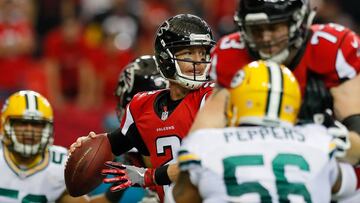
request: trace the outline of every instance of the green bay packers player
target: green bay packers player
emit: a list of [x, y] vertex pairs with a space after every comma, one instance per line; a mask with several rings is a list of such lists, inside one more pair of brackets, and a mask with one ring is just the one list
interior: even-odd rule
[[[233, 80], [234, 88], [229, 89], [226, 107], [227, 128], [197, 130], [184, 139], [178, 158], [181, 173], [173, 190], [173, 194], [176, 202], [262, 202], [330, 202], [332, 193], [343, 195], [354, 192], [357, 182], [341, 173], [342, 167], [338, 163], [334, 156], [343, 157], [349, 147], [348, 132], [345, 127], [337, 123], [337, 127], [326, 128], [320, 125], [314, 124], [295, 126], [301, 102], [301, 95], [299, 85], [289, 69], [269, 61], [256, 61], [247, 65]], [[358, 155], [347, 153], [348, 158], [354, 158]], [[358, 143], [354, 142], [354, 147], [359, 147]], [[356, 134], [349, 138], [358, 138]]]
[[0, 172], [1, 176], [0, 185], [0, 202], [4, 203], [7, 202], [64, 202], [68, 203], [75, 202], [85, 202], [89, 200], [85, 197], [74, 198], [67, 194], [65, 184], [63, 173], [67, 154], [67, 150], [61, 147], [52, 145], [53, 135], [53, 109], [45, 97], [33, 91], [26, 90], [14, 93], [7, 99], [2, 109], [1, 116], [1, 135], [2, 141], [0, 147]]

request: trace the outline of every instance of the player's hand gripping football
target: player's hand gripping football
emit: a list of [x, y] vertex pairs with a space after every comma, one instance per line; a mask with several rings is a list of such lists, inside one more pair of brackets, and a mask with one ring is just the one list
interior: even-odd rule
[[142, 187], [148, 187], [156, 185], [154, 179], [155, 169], [149, 168], [142, 168], [134, 166], [129, 165], [125, 165], [119, 162], [115, 162], [109, 161], [104, 164], [110, 168], [104, 169], [103, 169], [101, 173], [105, 175], [111, 175], [115, 176], [110, 178], [106, 178], [102, 181], [105, 183], [114, 183], [114, 185], [110, 189], [112, 192], [124, 189], [130, 187], [134, 185], [138, 185]]
[[98, 136], [103, 134], [96, 134], [96, 133], [91, 131], [87, 136], [82, 136], [78, 138], [77, 139], [74, 143], [72, 143], [69, 149], [69, 153], [71, 153], [77, 148], [81, 146], [81, 145], [88, 137], [93, 138], [97, 137]]

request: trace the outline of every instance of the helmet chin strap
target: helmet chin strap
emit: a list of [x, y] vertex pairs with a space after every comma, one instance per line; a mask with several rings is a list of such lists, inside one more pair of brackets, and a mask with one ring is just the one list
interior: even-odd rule
[[289, 49], [287, 48], [274, 55], [268, 54], [266, 54], [260, 51], [259, 52], [260, 57], [263, 59], [271, 60], [279, 64], [283, 64], [286, 60], [288, 57], [290, 53]]

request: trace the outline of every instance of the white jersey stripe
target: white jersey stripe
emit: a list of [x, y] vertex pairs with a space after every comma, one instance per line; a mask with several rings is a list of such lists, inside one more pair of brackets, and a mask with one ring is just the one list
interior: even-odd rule
[[28, 111], [33, 112], [37, 111], [37, 107], [36, 103], [37, 105], [36, 96], [33, 94], [29, 93], [24, 96], [26, 97], [28, 104]]
[[347, 62], [341, 50], [339, 50], [337, 54], [336, 63], [336, 70], [338, 75], [340, 79], [348, 78], [350, 79], [356, 76], [356, 71], [354, 67], [353, 67], [348, 63]]
[[277, 119], [280, 106], [281, 99], [282, 85], [282, 74], [281, 70], [277, 64], [271, 62], [267, 62], [269, 70], [269, 75], [271, 83], [270, 91], [268, 107], [267, 112], [267, 116], [271, 118], [272, 119]]
[[200, 106], [199, 110], [200, 109], [204, 106], [206, 100], [207, 94], [204, 94], [201, 100]]
[[134, 121], [129, 108], [129, 105], [127, 105], [126, 110], [127, 114], [126, 112], [126, 119], [124, 124], [121, 130], [122, 134], [125, 135], [126, 135], [127, 132], [131, 124], [135, 122]]

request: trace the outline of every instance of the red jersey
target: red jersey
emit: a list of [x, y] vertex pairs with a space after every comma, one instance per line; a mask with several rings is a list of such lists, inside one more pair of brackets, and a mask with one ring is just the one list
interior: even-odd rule
[[[135, 95], [128, 105], [126, 112], [121, 125], [121, 133], [128, 137], [139, 136], [146, 147], [138, 150], [144, 155], [149, 155], [153, 167], [155, 168], [173, 162], [176, 157], [182, 138], [186, 136], [200, 107], [201, 107], [205, 100], [211, 93], [212, 88], [208, 83], [197, 90], [192, 91], [186, 95], [176, 107], [171, 114], [166, 114], [166, 108], [160, 116], [156, 111], [156, 105], [158, 97], [164, 93], [168, 93], [168, 89], [146, 92], [142, 92]], [[129, 131], [130, 125], [135, 125], [138, 133], [134, 133], [134, 130]]]
[[[122, 134], [129, 138], [133, 143], [140, 153], [146, 156], [150, 156], [150, 160], [153, 168], [156, 168], [166, 164], [174, 163], [176, 159], [178, 151], [180, 147], [181, 141], [187, 134], [200, 107], [204, 104], [205, 100], [211, 93], [213, 85], [212, 83], [206, 83], [205, 85], [197, 90], [192, 91], [186, 95], [170, 114], [168, 114], [166, 109], [159, 115], [157, 108], [159, 102], [159, 98], [170, 92], [168, 89], [146, 92], [142, 92], [135, 95], [130, 102], [127, 107], [125, 115], [122, 120], [121, 127]], [[162, 203], [164, 195], [163, 187], [159, 186], [155, 188]]]
[[[303, 94], [306, 86], [308, 70], [321, 76], [325, 84], [329, 88], [337, 85], [343, 80], [353, 78], [360, 70], [360, 39], [355, 33], [340, 25], [331, 23], [324, 25], [311, 25], [311, 35], [307, 41], [305, 48], [296, 64], [295, 62], [290, 68], [298, 80]], [[238, 32], [222, 37], [212, 51], [212, 70], [211, 75], [222, 87], [230, 87], [233, 76], [245, 65], [256, 59], [251, 56], [246, 47], [244, 42], [240, 37], [240, 33]]]

